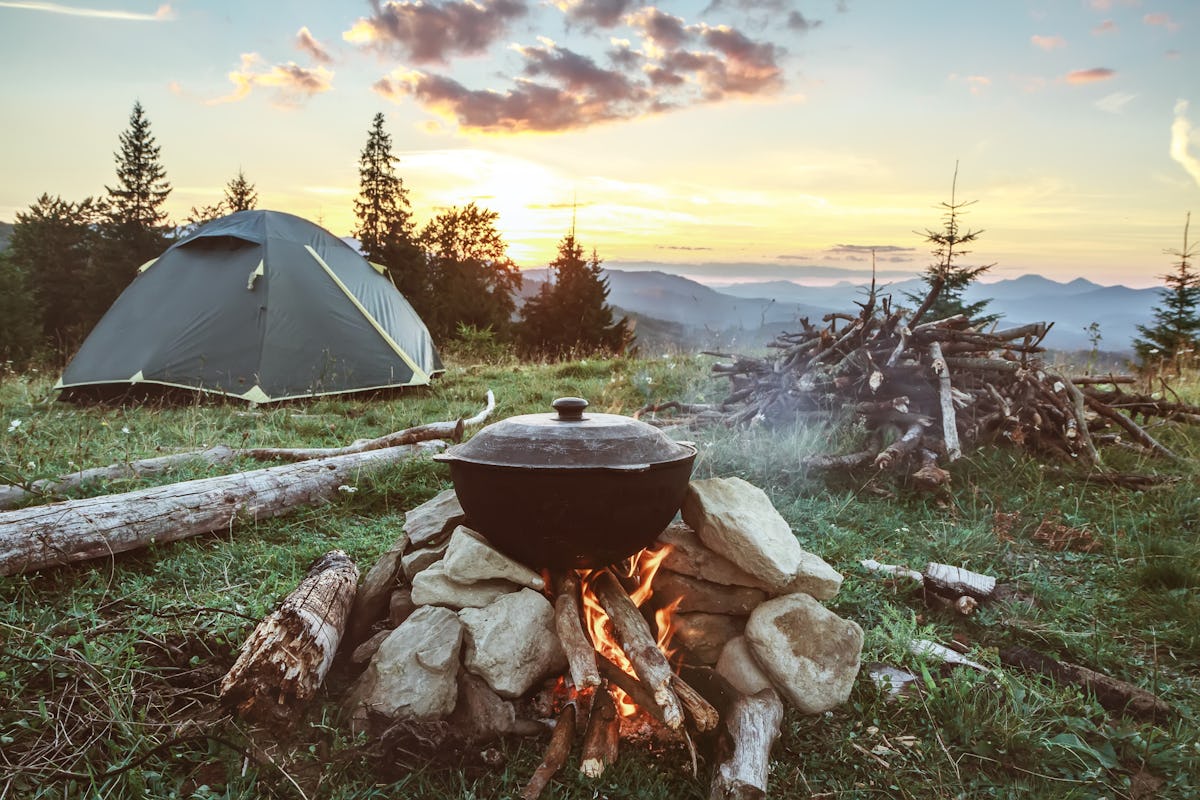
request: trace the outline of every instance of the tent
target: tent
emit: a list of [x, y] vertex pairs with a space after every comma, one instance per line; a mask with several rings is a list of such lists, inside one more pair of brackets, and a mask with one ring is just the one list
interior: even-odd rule
[[57, 383], [67, 396], [128, 390], [143, 384], [198, 390], [262, 403], [302, 397], [428, 384], [443, 368], [426, 326], [379, 266], [372, 265], [350, 246], [318, 225], [282, 212], [253, 210], [235, 213], [209, 222], [139, 269], [138, 274], [94, 328]]

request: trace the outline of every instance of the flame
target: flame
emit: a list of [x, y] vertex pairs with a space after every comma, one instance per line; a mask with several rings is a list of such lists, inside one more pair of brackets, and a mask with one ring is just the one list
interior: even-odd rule
[[[607, 613], [600, 603], [590, 585], [596, 571], [581, 571], [579, 575], [582, 588], [582, 603], [586, 629], [597, 651], [630, 675], [635, 675], [634, 669], [616, 639]], [[653, 579], [672, 547], [666, 545], [656, 550], [645, 549], [629, 560], [628, 577], [637, 579], [638, 586], [629, 596], [638, 608], [654, 595]], [[672, 617], [682, 598], [678, 598], [671, 603], [655, 612], [658, 646], [669, 659], [673, 653], [668, 647], [674, 631]], [[619, 714], [623, 717], [631, 717], [639, 711], [635, 702], [616, 686], [610, 686]]]

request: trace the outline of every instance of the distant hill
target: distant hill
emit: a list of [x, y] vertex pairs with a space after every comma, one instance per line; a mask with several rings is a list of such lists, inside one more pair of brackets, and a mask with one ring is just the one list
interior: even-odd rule
[[[654, 319], [680, 326], [690, 344], [703, 340], [709, 347], [738, 340], [744, 348], [769, 341], [782, 329], [793, 328], [801, 315], [817, 320], [830, 311], [854, 311], [854, 300], [863, 300], [868, 282], [845, 281], [832, 286], [807, 286], [793, 281], [777, 280], [750, 283], [705, 285], [680, 275], [659, 271], [634, 271], [607, 269], [611, 305], [643, 320]], [[1050, 348], [1067, 351], [1091, 349], [1087, 329], [1092, 322], [1100, 323], [1101, 349], [1117, 353], [1131, 352], [1137, 324], [1147, 324], [1159, 299], [1159, 290], [1100, 285], [1082, 278], [1063, 283], [1033, 274], [996, 282], [975, 284], [965, 293], [968, 300], [991, 299], [988, 310], [1002, 315], [1002, 326], [1038, 321], [1055, 322], [1044, 343]], [[925, 284], [915, 278], [880, 284], [882, 292], [891, 294], [898, 303], [907, 304], [906, 292], [919, 293]], [[545, 269], [524, 273], [535, 292], [536, 281], [545, 280]], [[690, 272], [687, 265], [672, 268]]]
[[13, 223], [0, 222], [0, 253], [7, 249], [12, 233], [14, 227]]

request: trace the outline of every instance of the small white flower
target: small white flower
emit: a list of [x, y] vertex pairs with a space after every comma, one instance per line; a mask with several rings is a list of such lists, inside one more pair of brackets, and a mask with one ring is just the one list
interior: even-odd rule
[[123, 426], [121, 430], [122, 434], [130, 434], [130, 428], [127, 426]]
[[22, 420], [18, 419], [14, 419], [10, 421], [9, 428], [10, 432], [17, 430], [22, 424]]
[[29, 463], [28, 461], [26, 467], [31, 470], [36, 469], [36, 462], [30, 461]]
[[338, 486], [337, 490], [342, 493], [351, 494], [357, 491], [357, 487], [347, 485], [343, 484]]

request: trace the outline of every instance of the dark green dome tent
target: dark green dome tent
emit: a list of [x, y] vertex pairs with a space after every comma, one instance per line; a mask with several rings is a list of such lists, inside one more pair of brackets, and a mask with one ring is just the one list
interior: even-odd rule
[[293, 398], [428, 384], [443, 368], [426, 326], [386, 275], [339, 238], [309, 221], [281, 212], [252, 210], [237, 213], [209, 222], [146, 264], [92, 331], [65, 370], [57, 386], [66, 396], [127, 390], [145, 384], [196, 390], [262, 403]]

